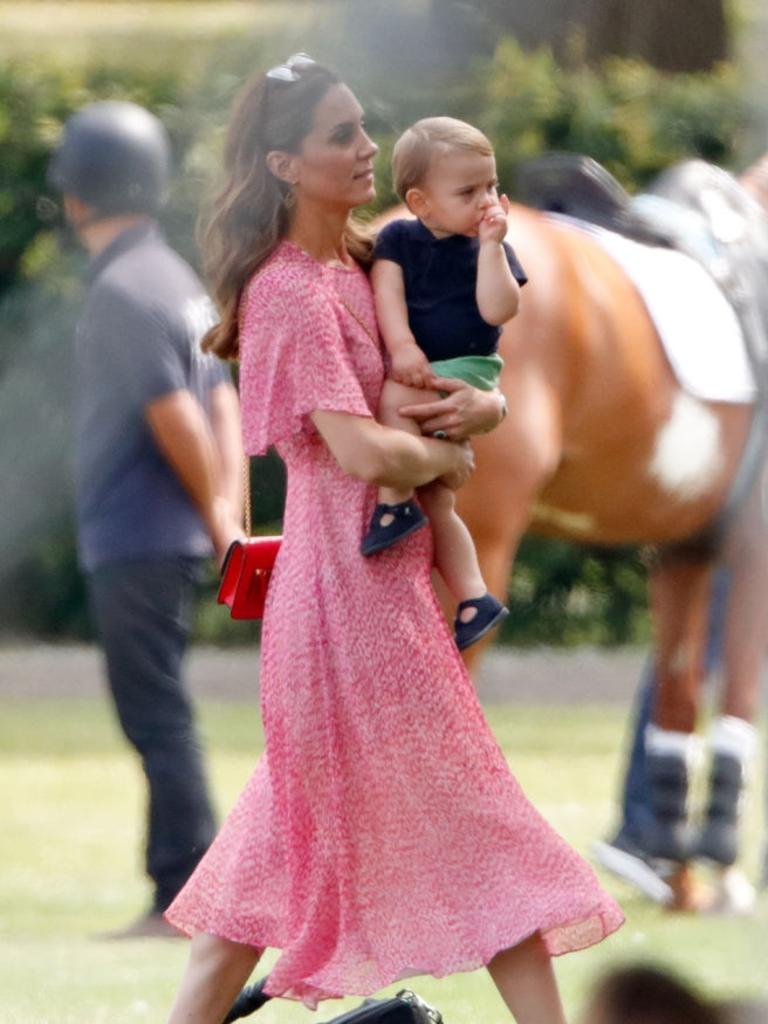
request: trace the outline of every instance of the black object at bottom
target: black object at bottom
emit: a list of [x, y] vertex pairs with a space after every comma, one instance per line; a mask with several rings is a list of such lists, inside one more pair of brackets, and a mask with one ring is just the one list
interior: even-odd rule
[[[372, 999], [367, 1000], [360, 1006], [326, 1023], [329, 1024], [442, 1024], [442, 1015], [424, 1002], [412, 991], [405, 989], [398, 992], [396, 996], [378, 1000]], [[270, 999], [263, 991], [267, 979], [263, 978], [254, 985], [245, 987], [238, 996], [228, 1014], [224, 1019], [223, 1024], [229, 1024], [256, 1011]]]
[[272, 998], [263, 992], [263, 988], [266, 982], [267, 977], [261, 979], [255, 984], [244, 987], [237, 997], [222, 1024], [228, 1024], [252, 1014]]
[[396, 996], [380, 1000], [368, 999], [361, 1006], [332, 1020], [327, 1024], [442, 1024], [442, 1016], [410, 990], [405, 989], [398, 992]]

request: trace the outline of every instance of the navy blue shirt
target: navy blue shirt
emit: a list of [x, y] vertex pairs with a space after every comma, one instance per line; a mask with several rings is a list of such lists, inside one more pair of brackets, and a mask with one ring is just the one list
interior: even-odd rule
[[[401, 219], [386, 224], [377, 237], [373, 256], [398, 263], [403, 273], [410, 328], [419, 346], [430, 362], [470, 355], [490, 355], [496, 351], [502, 328], [487, 323], [481, 316], [476, 301], [476, 287], [479, 240], [459, 234], [437, 239], [419, 220]], [[527, 277], [512, 248], [505, 241], [504, 248], [511, 272], [520, 285], [526, 284]]]
[[75, 469], [79, 558], [85, 572], [112, 561], [175, 556], [201, 557], [210, 554], [211, 544], [200, 515], [155, 441], [144, 416], [147, 404], [162, 396], [186, 388], [206, 407], [209, 389], [231, 379], [227, 368], [217, 359], [200, 351], [200, 339], [214, 321], [214, 309], [197, 276], [184, 260], [166, 244], [154, 223], [143, 223], [120, 234], [91, 264], [92, 282], [78, 327], [75, 348]]

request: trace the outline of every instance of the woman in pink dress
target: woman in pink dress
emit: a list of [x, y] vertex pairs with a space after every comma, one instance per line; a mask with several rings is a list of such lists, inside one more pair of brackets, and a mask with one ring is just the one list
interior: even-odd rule
[[374, 418], [384, 370], [365, 262], [371, 250], [349, 213], [374, 197], [372, 161], [377, 149], [367, 135], [357, 98], [331, 72], [302, 56], [259, 76], [245, 91], [232, 121], [226, 153], [227, 185], [219, 198], [209, 234], [209, 257], [223, 320], [208, 339], [220, 356], [240, 358], [244, 439], [250, 455], [275, 444], [288, 469], [283, 543], [271, 584], [263, 625], [261, 674], [265, 753], [210, 850], [166, 914], [170, 922], [192, 937], [189, 965], [171, 1013], [170, 1024], [219, 1024], [265, 947], [281, 950], [265, 991], [315, 1007], [321, 999], [374, 992], [399, 978], [426, 973], [441, 976], [486, 965], [518, 1024], [562, 1024], [564, 1019], [550, 958], [600, 941], [621, 924], [622, 915], [585, 863], [528, 803], [492, 736], [431, 585], [432, 543], [427, 529], [372, 559], [359, 555], [359, 537], [371, 515], [379, 486], [418, 487], [438, 478], [458, 488], [473, 468], [466, 435], [495, 427], [501, 416], [500, 396], [461, 386], [428, 421], [453, 440], [418, 437], [379, 425]]

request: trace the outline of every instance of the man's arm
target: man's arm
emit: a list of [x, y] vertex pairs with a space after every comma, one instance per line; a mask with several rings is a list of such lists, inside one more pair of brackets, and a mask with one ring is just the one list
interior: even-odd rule
[[244, 489], [244, 460], [241, 433], [239, 398], [236, 388], [228, 381], [223, 381], [208, 392], [210, 422], [215, 446], [218, 471], [218, 491], [229, 504], [234, 518], [238, 521], [242, 521]]
[[190, 391], [179, 389], [151, 401], [145, 407], [145, 416], [156, 443], [186, 490], [206, 525], [218, 559], [222, 559], [231, 541], [243, 533], [240, 525], [222, 494], [215, 441], [203, 409]]

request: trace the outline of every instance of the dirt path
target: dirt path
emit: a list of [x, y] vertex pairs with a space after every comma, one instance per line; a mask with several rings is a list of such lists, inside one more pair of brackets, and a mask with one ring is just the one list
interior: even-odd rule
[[[490, 703], [513, 702], [527, 703], [578, 704], [587, 702], [628, 703], [633, 693], [644, 661], [644, 651], [635, 649], [606, 650], [583, 648], [562, 651], [549, 649], [526, 651], [496, 648], [487, 655], [483, 663], [478, 686], [481, 699]], [[21, 697], [86, 696], [101, 693], [101, 663], [98, 649], [87, 645], [7, 644], [0, 647], [0, 699]], [[189, 656], [189, 677], [193, 691], [197, 696], [226, 700], [247, 700], [256, 695], [258, 684], [258, 656], [254, 648], [231, 648], [195, 647]]]
[[[594, 702], [628, 705], [635, 691], [645, 659], [645, 650], [635, 648], [606, 649], [592, 648], [519, 650], [493, 647], [483, 661], [478, 686], [481, 699], [489, 703], [559, 704], [572, 705]], [[90, 645], [14, 644], [0, 645], [0, 700], [20, 697], [85, 696], [101, 694], [101, 662], [98, 650]], [[200, 697], [233, 701], [248, 700], [256, 696], [258, 688], [258, 653], [256, 648], [223, 648], [199, 646], [192, 649], [189, 660], [189, 678], [193, 693]], [[764, 670], [763, 683], [765, 691], [768, 676]]]

